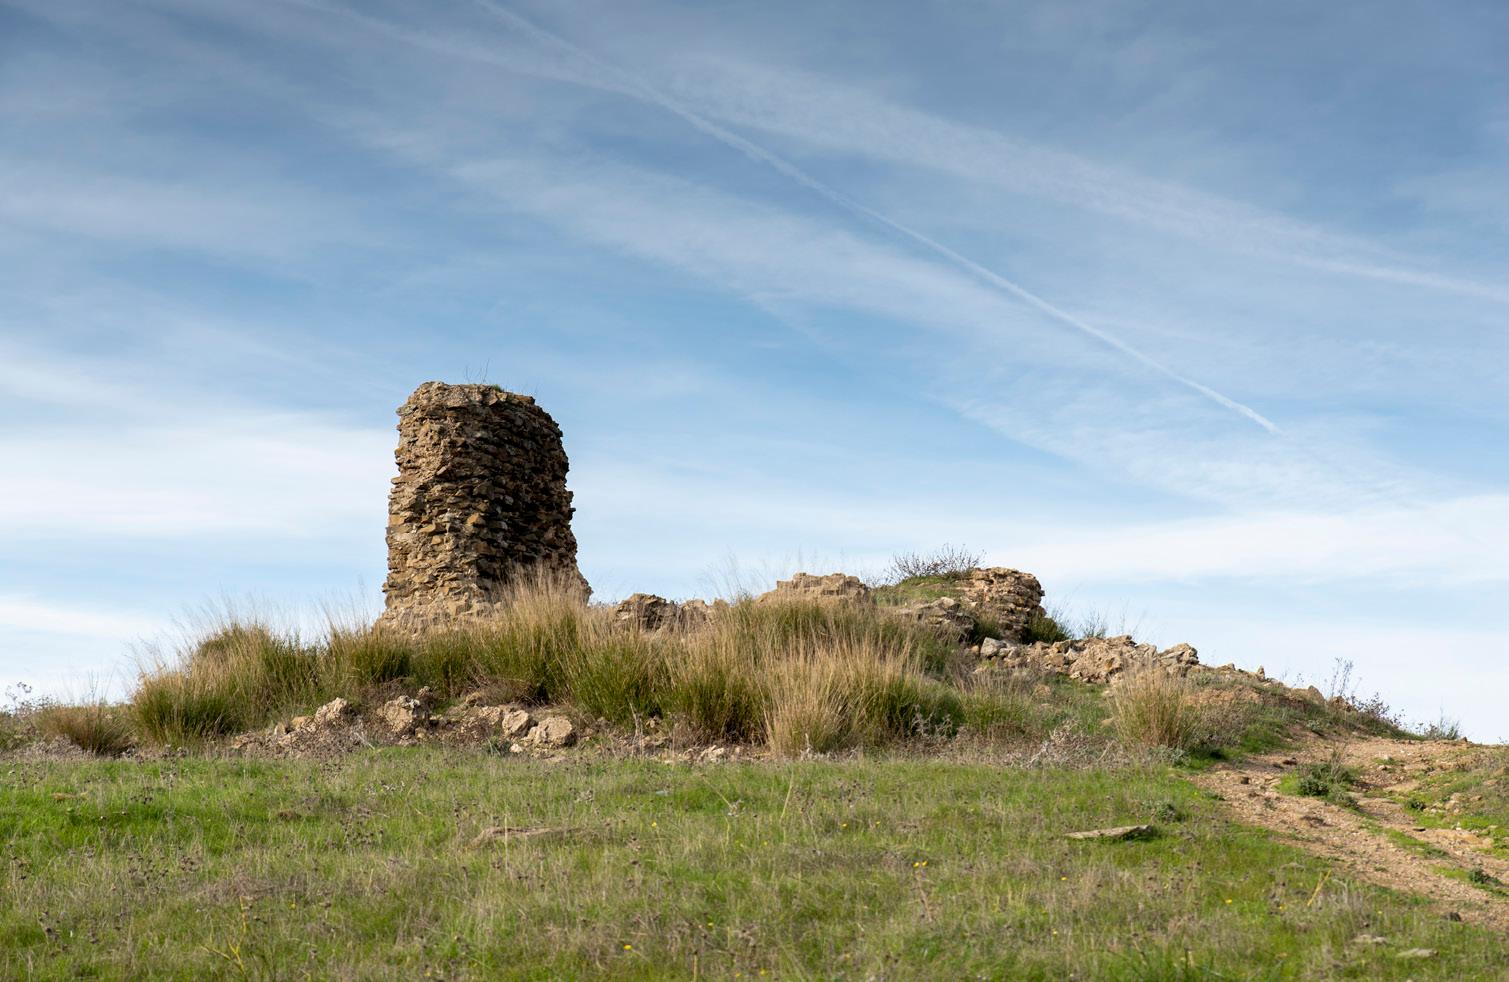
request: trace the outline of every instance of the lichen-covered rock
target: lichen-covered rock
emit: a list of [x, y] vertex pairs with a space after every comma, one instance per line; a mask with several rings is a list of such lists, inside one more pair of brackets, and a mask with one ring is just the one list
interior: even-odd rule
[[873, 605], [874, 601], [869, 588], [857, 577], [840, 573], [835, 573], [821, 576], [798, 572], [791, 579], [778, 581], [775, 588], [757, 598], [758, 603], [770, 603], [812, 601], [864, 605]]
[[1041, 604], [1044, 591], [1035, 575], [1012, 569], [997, 567], [972, 569], [961, 575], [957, 582], [960, 599], [974, 611], [976, 619], [994, 622], [1002, 639], [1014, 642], [1024, 640], [1029, 623], [1044, 614]]
[[506, 392], [492, 385], [453, 385], [427, 381], [399, 409], [398, 473], [390, 491], [386, 607], [380, 625], [411, 631], [460, 619], [485, 617], [495, 612], [510, 583], [522, 574], [558, 575], [586, 589], [576, 564], [577, 545], [571, 529], [572, 497], [566, 486], [568, 463], [557, 423], [528, 396]]

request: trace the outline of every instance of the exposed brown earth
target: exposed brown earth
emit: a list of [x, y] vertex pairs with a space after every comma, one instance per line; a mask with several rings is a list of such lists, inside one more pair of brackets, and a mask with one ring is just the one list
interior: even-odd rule
[[[1509, 896], [1467, 881], [1465, 875], [1476, 869], [1509, 883], [1509, 861], [1489, 853], [1491, 839], [1466, 829], [1428, 828], [1392, 797], [1409, 793], [1425, 774], [1449, 769], [1476, 749], [1464, 741], [1417, 741], [1362, 737], [1343, 741], [1312, 738], [1295, 749], [1252, 757], [1196, 776], [1195, 782], [1220, 796], [1235, 819], [1273, 831], [1307, 850], [1337, 862], [1346, 872], [1368, 882], [1428, 897], [1444, 914], [1509, 933]], [[1278, 790], [1279, 781], [1299, 766], [1329, 759], [1333, 752], [1360, 777], [1354, 786], [1356, 810], [1318, 798], [1296, 796]], [[1420, 845], [1413, 849], [1389, 834], [1407, 837]]]

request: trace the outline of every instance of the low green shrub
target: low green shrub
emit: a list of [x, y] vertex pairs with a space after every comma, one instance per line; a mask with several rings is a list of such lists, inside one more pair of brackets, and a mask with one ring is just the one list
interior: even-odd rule
[[131, 699], [132, 715], [143, 734], [157, 742], [167, 744], [184, 744], [239, 732], [260, 721], [251, 719], [237, 693], [234, 678], [178, 670], [161, 670], [142, 677]]
[[413, 676], [416, 668], [416, 644], [410, 639], [392, 631], [371, 627], [354, 628], [332, 625], [326, 642], [321, 674], [326, 688], [335, 691], [354, 691]]
[[693, 736], [705, 740], [753, 740], [761, 734], [764, 724], [767, 695], [755, 646], [741, 643], [731, 632], [712, 630], [686, 639], [667, 668], [667, 688], [663, 701], [664, 708], [672, 718], [687, 726]]
[[557, 654], [557, 671], [563, 693], [572, 702], [590, 714], [618, 723], [628, 723], [661, 713], [667, 687], [669, 654], [674, 646], [671, 641], [636, 631], [611, 631], [600, 629], [584, 632], [575, 643]]
[[1023, 634], [1023, 642], [1028, 643], [1053, 643], [1070, 640], [1071, 635], [1052, 614], [1041, 612], [1034, 615], [1028, 622]]
[[1357, 782], [1357, 772], [1343, 763], [1339, 754], [1333, 753], [1327, 760], [1308, 763], [1290, 778], [1293, 792], [1302, 796], [1322, 798], [1337, 804], [1349, 806], [1355, 804], [1349, 792]]

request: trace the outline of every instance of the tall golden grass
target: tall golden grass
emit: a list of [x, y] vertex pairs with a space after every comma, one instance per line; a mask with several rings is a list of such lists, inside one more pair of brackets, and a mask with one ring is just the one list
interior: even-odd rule
[[1157, 667], [1146, 667], [1130, 672], [1111, 688], [1112, 725], [1119, 738], [1128, 746], [1159, 747], [1188, 752], [1199, 749], [1210, 735], [1206, 709], [1195, 696], [1192, 683], [1186, 678], [1170, 674]]
[[494, 618], [411, 636], [371, 626], [332, 624], [325, 635], [310, 642], [257, 621], [224, 620], [175, 658], [145, 666], [130, 705], [142, 733], [159, 742], [182, 743], [248, 730], [336, 695], [352, 698], [391, 682], [428, 686], [443, 700], [480, 686], [524, 703], [569, 705], [589, 716], [621, 723], [661, 716], [703, 739], [764, 740], [779, 753], [794, 754], [876, 745], [917, 732], [951, 730], [962, 715], [958, 697], [934, 678], [950, 650], [947, 642], [874, 609], [812, 603], [736, 603], [699, 629], [650, 633], [615, 621], [610, 610], [585, 604], [575, 584], [536, 579], [516, 585]]

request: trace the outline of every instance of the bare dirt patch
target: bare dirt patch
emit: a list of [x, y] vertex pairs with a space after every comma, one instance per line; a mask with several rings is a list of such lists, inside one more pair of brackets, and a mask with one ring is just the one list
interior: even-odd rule
[[[1393, 799], [1410, 791], [1426, 774], [1451, 769], [1477, 749], [1465, 742], [1395, 740], [1384, 738], [1357, 738], [1344, 741], [1314, 739], [1295, 749], [1252, 757], [1238, 763], [1219, 766], [1194, 778], [1197, 784], [1219, 795], [1238, 820], [1274, 831], [1309, 851], [1338, 862], [1348, 873], [1372, 883], [1428, 897], [1443, 913], [1509, 933], [1509, 892], [1492, 885], [1494, 880], [1509, 884], [1509, 860], [1490, 854], [1492, 839], [1466, 829], [1425, 827], [1418, 816]], [[1281, 791], [1278, 786], [1286, 776], [1310, 764], [1329, 760], [1333, 755], [1357, 776], [1349, 789], [1356, 807]]]

